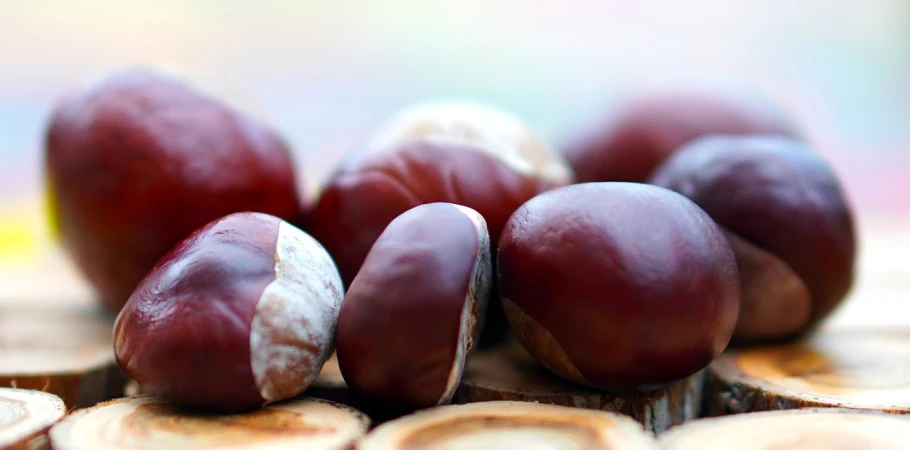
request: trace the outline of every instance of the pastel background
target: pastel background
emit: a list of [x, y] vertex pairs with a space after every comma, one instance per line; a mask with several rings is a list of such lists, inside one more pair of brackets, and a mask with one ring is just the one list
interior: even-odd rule
[[138, 63], [179, 65], [241, 93], [253, 100], [292, 143], [308, 185], [315, 187], [342, 155], [392, 113], [412, 102], [439, 97], [477, 99], [513, 111], [556, 144], [579, 124], [626, 92], [693, 79], [745, 85], [763, 92], [793, 116], [841, 176], [863, 222], [872, 221], [899, 235], [910, 205], [910, 0], [516, 0], [451, 2], [407, 0], [363, 1], [250, 1], [0, 0], [0, 272], [12, 273], [39, 262], [50, 245], [43, 218], [41, 143], [46, 117], [57, 95], [115, 66]]

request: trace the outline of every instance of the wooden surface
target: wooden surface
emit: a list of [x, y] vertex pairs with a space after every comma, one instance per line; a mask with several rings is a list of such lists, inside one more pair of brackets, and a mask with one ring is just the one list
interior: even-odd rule
[[128, 448], [132, 450], [235, 449], [313, 449], [346, 449], [369, 428], [369, 418], [354, 409], [325, 400], [304, 398], [278, 403], [243, 414], [219, 415], [198, 413], [183, 409], [152, 397], [134, 397], [111, 401], [73, 413], [52, 428], [49, 435], [54, 450], [111, 450]]
[[0, 448], [11, 450], [31, 450], [40, 448], [46, 444], [46, 433], [49, 428], [63, 417], [65, 413], [65, 407], [62, 400], [54, 395], [30, 390], [0, 388]]
[[0, 386], [40, 390], [54, 394], [62, 398], [68, 409], [91, 406], [98, 402], [123, 395], [123, 388], [126, 378], [115, 362], [111, 335], [113, 319], [96, 308], [89, 306], [79, 306], [61, 302], [56, 305], [45, 304], [29, 305], [0, 305]]
[[648, 450], [657, 448], [653, 438], [645, 432], [640, 424], [625, 416], [607, 412], [532, 403], [506, 401], [444, 406], [418, 412], [381, 425], [360, 442], [357, 448], [361, 450], [422, 449], [434, 448], [445, 449], [547, 449], [554, 448]]
[[873, 410], [904, 414], [910, 413], [910, 330], [889, 331], [878, 329], [871, 330], [844, 329], [820, 332], [798, 342], [739, 350], [729, 350], [709, 367], [705, 392], [708, 415], [732, 414], [759, 411], [813, 407], [834, 407]]
[[823, 449], [846, 450], [894, 450], [910, 448], [910, 436], [907, 432], [910, 427], [910, 420], [905, 417], [834, 409], [807, 409], [801, 410], [766, 412], [697, 420], [671, 430], [660, 437], [661, 449], [666, 450], [768, 450], [772, 449], [787, 450], [819, 450]]
[[540, 366], [516, 341], [493, 348], [482, 350], [472, 356], [467, 365], [455, 398], [456, 403], [465, 403], [504, 400], [532, 402], [622, 413], [641, 422], [648, 431], [661, 432], [673, 426], [698, 417], [704, 376], [702, 372], [674, 383], [659, 391], [615, 394], [585, 387], [561, 379]]

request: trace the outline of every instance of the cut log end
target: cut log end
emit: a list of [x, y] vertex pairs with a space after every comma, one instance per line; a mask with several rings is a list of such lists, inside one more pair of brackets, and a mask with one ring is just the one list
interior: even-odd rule
[[370, 420], [357, 410], [327, 400], [303, 398], [275, 404], [243, 414], [219, 415], [191, 411], [153, 397], [149, 396], [119, 399], [75, 412], [52, 428], [49, 435], [54, 450], [109, 449], [129, 448], [136, 449], [242, 448], [297, 449], [346, 449], [367, 432]]
[[907, 417], [847, 410], [826, 408], [763, 412], [698, 420], [675, 428], [660, 436], [660, 442], [664, 450], [761, 449], [813, 450], [818, 449], [892, 449], [907, 448], [910, 443], [906, 431], [910, 426], [910, 421]]
[[40, 448], [46, 440], [46, 431], [65, 415], [65, 407], [63, 401], [58, 397], [54, 395], [32, 390], [0, 388], [0, 448], [9, 449], [15, 449]]
[[796, 342], [772, 346], [728, 351], [710, 366], [706, 394], [708, 415], [721, 415], [747, 412], [814, 407], [826, 407], [877, 410], [894, 413], [910, 413], [910, 334], [905, 331], [867, 330], [832, 330], [814, 334]]
[[19, 307], [0, 310], [0, 372], [0, 386], [44, 391], [61, 397], [68, 408], [86, 407], [114, 397], [121, 396], [127, 379], [117, 365], [112, 348], [112, 318], [104, 315], [94, 308], [38, 308]]
[[703, 371], [656, 391], [618, 394], [600, 391], [568, 382], [552, 374], [541, 366], [516, 342], [477, 352], [468, 362], [463, 378], [455, 397], [455, 403], [471, 403], [503, 400], [541, 403], [615, 412], [627, 415], [641, 422], [648, 431], [659, 432], [699, 416], [704, 375]]
[[519, 448], [524, 450], [551, 448], [608, 449], [620, 448], [632, 450], [657, 448], [654, 440], [639, 423], [625, 416], [606, 412], [522, 402], [501, 401], [477, 403], [468, 405], [453, 405], [424, 410], [384, 424], [378, 427], [359, 444], [358, 450], [383, 450], [429, 448]]

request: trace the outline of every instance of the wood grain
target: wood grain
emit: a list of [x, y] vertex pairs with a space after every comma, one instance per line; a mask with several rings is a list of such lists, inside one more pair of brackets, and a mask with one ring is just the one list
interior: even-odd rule
[[713, 416], [761, 411], [818, 407], [831, 407], [880, 411], [903, 414], [910, 413], [910, 330], [857, 330], [821, 331], [796, 342], [748, 349], [730, 350], [715, 361], [709, 368], [705, 392], [706, 400], [706, 413]]
[[764, 412], [698, 420], [677, 427], [660, 436], [661, 447], [665, 450], [720, 450], [733, 449], [742, 450], [759, 449], [804, 450], [835, 449], [895, 450], [910, 448], [910, 437], [906, 434], [910, 426], [910, 420], [904, 417], [836, 409], [804, 409], [798, 410]]
[[349, 448], [355, 440], [364, 435], [369, 425], [369, 419], [361, 413], [351, 408], [321, 399], [301, 398], [274, 404], [242, 414], [221, 415], [200, 413], [185, 409], [151, 396], [118, 399], [75, 412], [53, 427], [48, 435], [54, 450], [108, 450], [128, 448], [133, 450], [160, 449], [178, 450], [193, 449], [309, 449], [316, 450]]
[[47, 443], [46, 434], [48, 429], [65, 415], [65, 407], [62, 400], [54, 395], [32, 390], [0, 388], [0, 448], [11, 450], [31, 450], [45, 447]]
[[622, 413], [641, 422], [648, 431], [658, 432], [699, 416], [704, 373], [700, 372], [688, 378], [673, 383], [659, 391], [618, 394], [600, 391], [571, 383], [554, 375], [535, 362], [519, 344], [514, 342], [480, 351], [469, 360], [461, 383], [455, 395], [455, 403], [466, 403], [505, 400], [532, 402]]
[[652, 436], [645, 432], [640, 424], [625, 416], [613, 413], [560, 406], [520, 402], [498, 401], [463, 405], [450, 405], [424, 410], [381, 425], [360, 442], [357, 448], [362, 450], [423, 449], [431, 448], [450, 449], [535, 449], [554, 448], [652, 450], [657, 448]]
[[35, 307], [0, 305], [0, 386], [33, 389], [51, 393], [61, 397], [69, 409], [91, 406], [101, 401], [121, 396], [127, 379], [115, 362], [112, 345], [112, 318], [93, 307], [73, 307], [69, 305], [47, 306], [42, 304]]

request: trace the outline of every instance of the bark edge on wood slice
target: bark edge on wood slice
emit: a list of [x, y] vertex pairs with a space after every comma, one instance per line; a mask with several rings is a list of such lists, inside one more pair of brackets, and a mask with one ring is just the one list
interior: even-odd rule
[[811, 450], [824, 448], [839, 449], [900, 449], [910, 447], [910, 437], [906, 434], [910, 426], [910, 418], [869, 411], [849, 410], [833, 408], [810, 408], [801, 410], [768, 411], [696, 420], [672, 429], [658, 437], [662, 450], [723, 450], [735, 448], [740, 450], [782, 448], [795, 450], [802, 449]]
[[699, 417], [704, 377], [704, 370], [687, 378], [674, 382], [662, 389], [650, 392], [610, 393], [575, 384], [560, 378], [539, 365], [518, 342], [510, 343], [478, 351], [468, 362], [460, 385], [453, 401], [460, 404], [501, 400], [531, 402], [621, 413], [640, 421], [647, 431], [660, 432], [680, 423]]
[[381, 450], [427, 448], [541, 448], [557, 447], [566, 448], [645, 450], [657, 448], [655, 439], [643, 429], [641, 424], [626, 416], [608, 412], [534, 403], [506, 401], [497, 401], [460, 405], [449, 405], [423, 410], [378, 426], [357, 445], [358, 450]]
[[51, 444], [55, 450], [69, 450], [86, 449], [101, 450], [127, 448], [138, 450], [166, 448], [174, 450], [187, 449], [243, 448], [247, 449], [266, 448], [273, 450], [281, 448], [334, 449], [348, 449], [358, 439], [364, 435], [369, 427], [369, 418], [355, 409], [322, 399], [299, 398], [274, 404], [242, 414], [211, 414], [185, 409], [151, 395], [113, 400], [71, 414], [52, 428], [49, 434]]
[[61, 397], [68, 409], [87, 407], [108, 399], [121, 397], [128, 379], [116, 363], [113, 352], [112, 335], [113, 318], [94, 307], [71, 308], [64, 305], [54, 308], [45, 307], [35, 308], [20, 306], [0, 306], [0, 387], [6, 387], [41, 390]]
[[65, 415], [65, 407], [63, 401], [55, 395], [33, 390], [0, 388], [0, 448], [15, 450], [37, 449], [46, 447], [47, 440], [46, 435], [48, 429]]
[[814, 333], [794, 342], [750, 348], [730, 349], [722, 355], [709, 367], [705, 390], [705, 411], [708, 416], [715, 416], [748, 412], [819, 407], [873, 410], [899, 414], [910, 414], [910, 330], [841, 329]]

